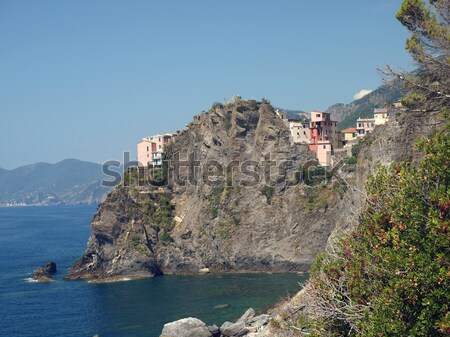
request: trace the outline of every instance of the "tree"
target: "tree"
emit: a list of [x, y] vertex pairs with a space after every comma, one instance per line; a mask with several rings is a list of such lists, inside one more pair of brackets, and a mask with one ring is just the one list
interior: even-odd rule
[[425, 336], [444, 337], [450, 334], [450, 137], [450, 123], [430, 140], [422, 139], [417, 142], [425, 154], [418, 169], [408, 164], [394, 164], [390, 168], [380, 167], [377, 174], [367, 182], [368, 199], [360, 220], [356, 227], [349, 233], [344, 234], [319, 257], [313, 267], [307, 289], [309, 298], [308, 305], [313, 315], [320, 323], [312, 335], [374, 337], [418, 337]]
[[450, 0], [430, 0], [428, 5], [422, 0], [404, 0], [396, 17], [412, 34], [406, 41], [406, 48], [418, 65], [419, 69], [411, 74], [399, 73], [388, 66], [386, 73], [400, 79], [410, 92], [402, 101], [403, 105], [407, 108], [431, 111], [441, 110], [450, 106], [450, 32], [449, 28], [450, 18]]
[[[393, 164], [390, 168], [380, 167], [376, 175], [366, 183], [367, 198], [364, 209], [354, 228], [343, 234], [319, 256], [312, 268], [310, 279], [306, 285], [305, 298], [312, 321], [308, 326], [312, 336], [405, 337], [446, 337], [450, 335], [450, 121], [443, 128], [437, 131], [432, 139], [420, 139], [417, 144], [424, 152], [419, 166], [415, 167], [409, 163]], [[409, 89], [409, 94], [401, 101], [406, 108], [429, 112], [445, 112], [448, 116], [450, 101], [449, 79], [450, 75], [450, 0], [430, 0], [428, 4], [421, 0], [404, 0], [396, 17], [412, 34], [405, 46], [419, 66], [418, 70], [411, 74], [402, 74], [389, 67], [386, 73], [395, 77]]]

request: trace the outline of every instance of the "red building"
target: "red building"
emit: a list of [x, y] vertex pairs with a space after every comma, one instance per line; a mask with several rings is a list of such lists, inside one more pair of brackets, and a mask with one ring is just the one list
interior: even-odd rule
[[337, 128], [337, 122], [331, 120], [330, 113], [313, 111], [311, 114], [310, 130], [309, 134], [310, 138], [310, 150], [316, 152], [317, 152], [317, 146], [319, 141], [323, 142], [325, 141], [329, 141], [333, 149], [339, 147], [339, 140]]

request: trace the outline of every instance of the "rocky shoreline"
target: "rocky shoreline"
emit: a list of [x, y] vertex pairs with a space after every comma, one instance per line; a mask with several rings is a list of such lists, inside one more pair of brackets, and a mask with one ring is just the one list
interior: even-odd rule
[[301, 290], [290, 299], [278, 303], [276, 307], [261, 315], [256, 315], [255, 310], [250, 308], [235, 322], [225, 322], [219, 327], [214, 325], [209, 327], [203, 322], [196, 318], [189, 317], [165, 324], [162, 330], [160, 337], [268, 337], [279, 336], [288, 337], [308, 334], [308, 332], [301, 327], [297, 327], [297, 322], [292, 318], [307, 311], [304, 298], [305, 294], [305, 290]]
[[254, 309], [250, 308], [235, 322], [225, 322], [219, 327], [215, 325], [213, 326], [208, 326], [199, 319], [190, 317], [165, 324], [160, 337], [223, 337], [260, 336], [260, 332], [266, 330], [270, 317], [269, 313], [256, 316]]

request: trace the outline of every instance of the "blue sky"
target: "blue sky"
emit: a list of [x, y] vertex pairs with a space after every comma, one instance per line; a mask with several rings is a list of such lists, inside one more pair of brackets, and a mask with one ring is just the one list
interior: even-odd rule
[[196, 114], [209, 108], [213, 102], [238, 94], [245, 98], [267, 98], [276, 106], [290, 109], [323, 110], [337, 102], [348, 103], [360, 89], [375, 89], [382, 81], [375, 68], [388, 64], [405, 69], [412, 68], [412, 61], [403, 48], [408, 34], [394, 16], [402, 1], [376, 0], [312, 1], [290, 0], [227, 0], [158, 1], [144, 0], [121, 1], [109, 0], [52, 1], [46, 0], [0, 0], [0, 167], [9, 169], [34, 162], [55, 162], [67, 158], [101, 162], [112, 159], [121, 160], [123, 151], [130, 151], [134, 157], [137, 140], [148, 135], [180, 129]]

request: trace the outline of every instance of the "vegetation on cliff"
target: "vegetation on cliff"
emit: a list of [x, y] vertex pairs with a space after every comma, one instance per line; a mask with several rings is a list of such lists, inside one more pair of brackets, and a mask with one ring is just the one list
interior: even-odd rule
[[[450, 124], [447, 120], [443, 128], [436, 124], [437, 129], [431, 138], [420, 138], [415, 144], [424, 152], [420, 160], [392, 164], [389, 168], [381, 165], [374, 176], [367, 181], [365, 205], [359, 220], [352, 229], [340, 234], [317, 259], [312, 268], [311, 277], [305, 288], [302, 304], [307, 304], [307, 310], [296, 318], [296, 326], [300, 329], [306, 329], [313, 336], [450, 336], [450, 242], [449, 237], [450, 211]], [[419, 64], [421, 71], [406, 76], [389, 69], [389, 73], [401, 80], [410, 93], [402, 101], [407, 110], [403, 114], [419, 111], [423, 114], [440, 115], [441, 121], [448, 119], [449, 91], [448, 74], [450, 63], [449, 0], [430, 1], [429, 7], [422, 0], [405, 0], [396, 16], [400, 22], [414, 34], [407, 42], [407, 48]]]
[[243, 100], [236, 96], [231, 103], [215, 103], [208, 112], [200, 114], [165, 147], [166, 161], [162, 168], [130, 168], [125, 172], [123, 184], [115, 188], [100, 206], [92, 223], [92, 231], [85, 254], [73, 267], [68, 278], [107, 279], [125, 277], [149, 277], [161, 274], [194, 273], [205, 268], [215, 271], [307, 271], [317, 254], [323, 250], [345, 204], [341, 198], [341, 185], [335, 183], [336, 178], [319, 168], [307, 146], [291, 143], [289, 129], [267, 101]]
[[307, 287], [310, 298], [310, 307], [316, 320], [314, 327], [317, 335], [322, 335], [326, 331], [329, 335], [346, 336], [444, 336], [450, 332], [449, 304], [450, 300], [450, 243], [449, 239], [450, 177], [450, 126], [430, 140], [423, 139], [417, 143], [424, 151], [425, 157], [418, 169], [405, 164], [394, 164], [390, 168], [380, 167], [377, 174], [367, 182], [368, 200], [360, 222], [354, 230], [342, 236], [318, 257], [312, 269], [311, 279]]

